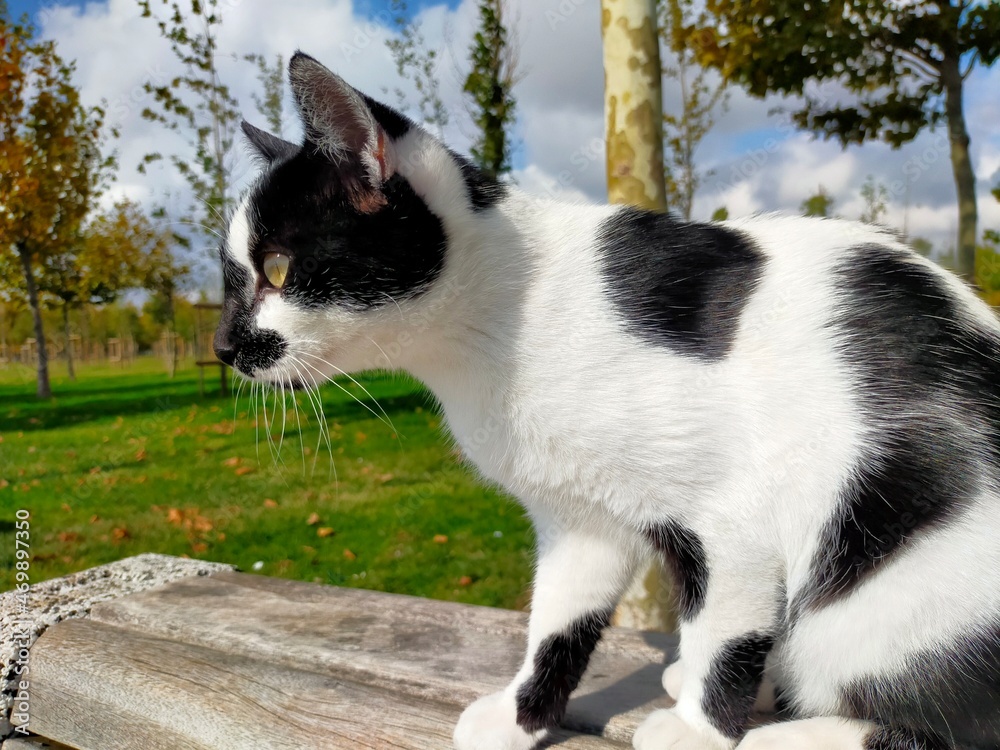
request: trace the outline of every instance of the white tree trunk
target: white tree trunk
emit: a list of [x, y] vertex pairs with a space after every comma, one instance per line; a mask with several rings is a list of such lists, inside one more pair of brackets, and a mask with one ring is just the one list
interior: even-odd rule
[[663, 163], [661, 72], [655, 0], [602, 0], [602, 33], [604, 54], [608, 192], [611, 203], [628, 203], [659, 211], [666, 211]]

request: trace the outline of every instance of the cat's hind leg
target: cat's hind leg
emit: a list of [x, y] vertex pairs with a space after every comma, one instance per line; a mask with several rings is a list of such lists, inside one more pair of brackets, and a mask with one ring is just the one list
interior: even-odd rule
[[870, 722], [832, 717], [821, 717], [773, 724], [750, 731], [738, 745], [736, 750], [877, 750], [904, 750], [910, 746], [868, 745], [868, 740], [879, 728]]
[[536, 537], [539, 541], [537, 572], [534, 581], [526, 660], [517, 676], [504, 691], [483, 697], [472, 704], [463, 712], [453, 734], [456, 750], [529, 750], [563, 717], [570, 694], [576, 687], [620, 597], [631, 581], [639, 562], [646, 552], [640, 538], [624, 531], [620, 534], [609, 533], [607, 526], [589, 531], [548, 519], [541, 519], [535, 514]]
[[950, 745], [939, 739], [918, 734], [908, 730], [889, 727], [863, 720], [834, 717], [819, 717], [773, 724], [750, 731], [735, 750], [952, 750]]

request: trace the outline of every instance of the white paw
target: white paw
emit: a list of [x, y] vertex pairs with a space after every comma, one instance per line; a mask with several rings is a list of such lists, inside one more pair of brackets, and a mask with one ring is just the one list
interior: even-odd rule
[[662, 683], [665, 690], [669, 697], [675, 701], [679, 698], [683, 676], [683, 667], [682, 662], [678, 660], [667, 667], [664, 671], [662, 677]]
[[872, 725], [862, 722], [829, 717], [777, 723], [750, 731], [738, 746], [736, 750], [862, 750], [867, 734], [871, 731]]
[[696, 730], [686, 722], [672, 709], [656, 710], [646, 718], [638, 728], [633, 737], [633, 750], [731, 750], [734, 744], [723, 740], [716, 734], [714, 737]]
[[531, 750], [546, 733], [544, 729], [530, 734], [516, 724], [516, 705], [514, 697], [505, 692], [500, 692], [480, 698], [465, 709], [456, 726], [453, 737], [455, 750]]

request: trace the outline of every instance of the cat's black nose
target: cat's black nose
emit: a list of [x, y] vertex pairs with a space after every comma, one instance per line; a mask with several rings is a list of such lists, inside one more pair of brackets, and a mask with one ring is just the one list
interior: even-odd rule
[[227, 365], [232, 367], [239, 350], [239, 343], [230, 335], [228, 335], [220, 329], [216, 334], [213, 343], [213, 348], [218, 359]]
[[238, 349], [234, 346], [219, 347], [218, 344], [215, 348], [216, 357], [228, 366], [233, 366]]

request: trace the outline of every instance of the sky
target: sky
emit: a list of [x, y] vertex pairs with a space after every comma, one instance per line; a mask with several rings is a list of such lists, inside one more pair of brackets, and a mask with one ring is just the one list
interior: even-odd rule
[[[835, 199], [834, 213], [857, 219], [864, 208], [859, 189], [870, 174], [891, 188], [886, 223], [928, 239], [942, 250], [953, 244], [958, 216], [945, 131], [926, 132], [898, 151], [877, 142], [846, 149], [796, 129], [781, 108], [794, 104], [775, 98], [758, 101], [733, 88], [727, 106], [696, 154], [700, 169], [707, 173], [694, 204], [694, 219], [706, 219], [721, 205], [733, 216], [763, 211], [798, 212], [802, 201], [822, 186]], [[527, 191], [579, 200], [602, 201], [606, 198], [604, 154], [603, 79], [598, 0], [510, 0], [522, 76], [515, 90], [517, 114], [513, 179]], [[63, 58], [76, 59], [76, 79], [86, 103], [107, 102], [111, 120], [120, 127], [118, 180], [104, 200], [126, 196], [145, 202], [169, 203], [185, 191], [181, 178], [166, 165], [141, 176], [135, 168], [149, 151], [168, 153], [186, 148], [180, 138], [139, 115], [150, 102], [141, 85], [168, 81], [179, 69], [152, 19], [141, 19], [137, 0], [96, 0], [89, 2], [7, 0], [13, 14], [29, 13], [42, 37], [55, 39]], [[387, 0], [298, 0], [284, 4], [268, 0], [221, 0], [224, 20], [219, 35], [219, 73], [235, 94], [248, 121], [264, 124], [250, 97], [258, 86], [252, 66], [238, 59], [249, 52], [288, 58], [297, 48], [307, 52], [371, 96], [396, 105], [395, 89], [403, 87], [384, 41], [392, 37]], [[442, 135], [452, 147], [467, 152], [473, 132], [461, 92], [469, 46], [477, 21], [475, 0], [410, 0], [411, 13], [419, 20], [428, 46], [439, 51], [437, 77], [452, 119]], [[1000, 180], [1000, 67], [977, 70], [967, 82], [966, 111], [979, 190], [981, 227], [1000, 228], [1000, 205], [989, 192]], [[233, 171], [238, 183], [246, 184], [255, 168], [240, 146]], [[664, 90], [664, 110], [677, 110], [679, 91], [667, 80]], [[288, 100], [289, 119], [282, 135], [293, 140], [301, 134]]]

